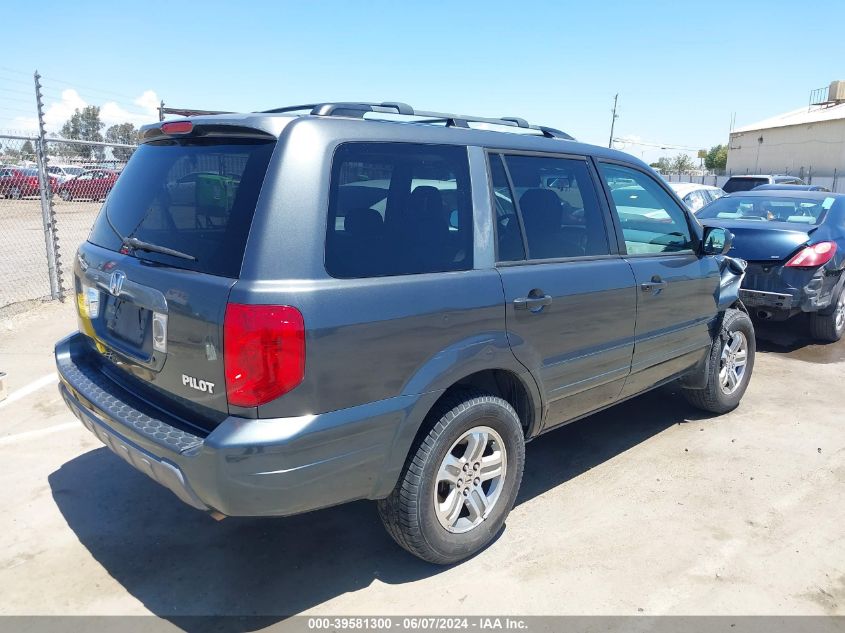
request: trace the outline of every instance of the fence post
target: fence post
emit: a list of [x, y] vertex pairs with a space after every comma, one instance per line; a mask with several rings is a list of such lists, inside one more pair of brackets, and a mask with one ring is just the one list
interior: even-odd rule
[[36, 70], [34, 76], [38, 121], [38, 137], [36, 141], [36, 156], [39, 184], [43, 227], [44, 231], [51, 299], [63, 301], [64, 298], [60, 257], [49, 175], [47, 171], [47, 162], [45, 140], [45, 133], [40, 76]]
[[832, 192], [836, 192], [837, 171], [837, 168], [834, 168], [833, 173], [833, 178], [832, 182], [831, 189]]

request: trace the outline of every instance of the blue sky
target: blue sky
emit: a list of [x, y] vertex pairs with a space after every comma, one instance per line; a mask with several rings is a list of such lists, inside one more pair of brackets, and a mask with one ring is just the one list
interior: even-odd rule
[[[837, 35], [845, 17], [845, 2], [820, 0], [799, 6], [792, 2], [455, 2], [159, 2], [54, 2], [41, 14], [25, 3], [15, 1], [4, 6], [3, 54], [0, 58], [0, 129], [24, 129], [32, 125], [31, 72], [37, 68], [44, 77], [49, 126], [55, 129], [76, 104], [103, 105], [109, 120], [146, 121], [159, 97], [172, 106], [234, 110], [254, 110], [295, 103], [329, 100], [405, 101], [418, 108], [493, 116], [512, 115], [565, 130], [580, 140], [607, 145], [613, 94], [620, 93], [616, 136], [653, 144], [695, 148], [726, 142], [732, 113], [738, 126], [806, 105], [810, 90], [845, 77], [845, 41]], [[678, 152], [629, 143], [620, 147], [648, 160]], [[43, 37], [36, 39], [35, 18], [43, 24]]]

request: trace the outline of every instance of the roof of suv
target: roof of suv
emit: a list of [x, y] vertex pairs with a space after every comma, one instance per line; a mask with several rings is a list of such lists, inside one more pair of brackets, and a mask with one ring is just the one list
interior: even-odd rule
[[[568, 152], [621, 160], [647, 168], [644, 162], [628, 154], [613, 149], [577, 142], [568, 134], [552, 128], [530, 125], [523, 119], [508, 116], [500, 119], [433, 112], [416, 111], [404, 104], [337, 103], [286, 107], [275, 111], [246, 113], [227, 113], [197, 116], [177, 121], [191, 121], [195, 126], [224, 128], [229, 127], [255, 130], [278, 138], [287, 127], [294, 123], [308, 123], [336, 128], [338, 137], [350, 135], [357, 139], [370, 137], [380, 141], [394, 139], [403, 141], [500, 147], [506, 149], [531, 151]], [[142, 126], [141, 131], [142, 140], [147, 141], [169, 135], [161, 128], [173, 120]]]

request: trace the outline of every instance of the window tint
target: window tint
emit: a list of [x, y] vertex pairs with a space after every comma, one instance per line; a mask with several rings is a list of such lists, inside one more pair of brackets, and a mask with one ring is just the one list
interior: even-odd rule
[[489, 158], [493, 191], [493, 204], [496, 215], [497, 257], [498, 261], [519, 261], [525, 259], [525, 251], [514, 199], [500, 155], [491, 154]]
[[[109, 219], [123, 236], [134, 236], [143, 241], [181, 251], [195, 257], [195, 261], [149, 252], [138, 253], [139, 257], [173, 266], [229, 277], [238, 277], [243, 259], [245, 246], [257, 200], [275, 143], [206, 138], [159, 141], [142, 145], [136, 150], [111, 191], [88, 240], [105, 248], [118, 251], [122, 244], [109, 225]], [[97, 171], [87, 171], [75, 180], [95, 184], [90, 180]]]
[[601, 164], [601, 172], [609, 187], [617, 216], [619, 220], [628, 254], [645, 254], [688, 251], [692, 250], [692, 241], [686, 213], [662, 187], [651, 177], [634, 169], [610, 164]]
[[529, 259], [542, 259], [606, 255], [610, 252], [600, 205], [586, 161], [562, 158], [513, 155], [504, 157], [514, 188], [513, 196], [517, 202], [525, 233]]
[[326, 249], [326, 268], [331, 275], [341, 278], [353, 278], [464, 270], [472, 268], [473, 240], [472, 208], [466, 147], [389, 143], [347, 143], [338, 148], [333, 162]]
[[760, 185], [769, 184], [769, 178], [730, 177], [722, 188], [727, 193], [731, 193], [739, 191], [748, 191]]

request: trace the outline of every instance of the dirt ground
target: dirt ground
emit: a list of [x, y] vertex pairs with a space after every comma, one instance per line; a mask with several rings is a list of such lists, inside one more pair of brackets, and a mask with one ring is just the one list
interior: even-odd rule
[[[50, 295], [46, 247], [40, 199], [34, 198], [15, 200], [0, 197], [0, 279], [4, 280], [0, 287], [0, 316], [5, 306]], [[64, 201], [56, 197], [54, 203], [59, 249], [66, 289], [69, 282], [74, 256], [79, 245], [86, 239], [102, 203], [87, 201]]]
[[9, 373], [10, 399], [0, 405], [0, 535], [0, 614], [154, 614], [161, 617], [208, 614], [265, 615], [271, 623], [289, 614], [775, 614], [845, 614], [845, 420], [842, 401], [845, 378], [845, 342], [821, 347], [805, 341], [801, 323], [762, 330], [754, 377], [740, 409], [721, 418], [705, 418], [687, 405], [674, 388], [664, 388], [541, 437], [528, 446], [525, 476], [518, 502], [498, 540], [473, 559], [449, 568], [431, 566], [406, 555], [383, 532], [372, 503], [362, 502], [285, 519], [227, 519], [219, 523], [187, 506], [105, 449], [66, 410], [53, 384], [52, 342], [76, 327], [71, 305], [50, 304], [0, 323], [0, 370]]

